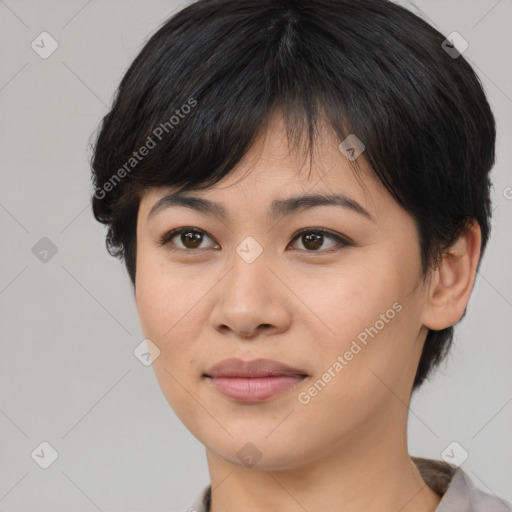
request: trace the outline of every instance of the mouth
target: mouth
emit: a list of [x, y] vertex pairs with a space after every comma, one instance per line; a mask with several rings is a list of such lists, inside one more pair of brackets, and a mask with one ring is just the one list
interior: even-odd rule
[[203, 378], [217, 391], [229, 398], [243, 402], [261, 402], [283, 392], [294, 388], [308, 376], [304, 371], [270, 359], [260, 359], [249, 361], [245, 361], [238, 359], [227, 359], [215, 365], [203, 374]]

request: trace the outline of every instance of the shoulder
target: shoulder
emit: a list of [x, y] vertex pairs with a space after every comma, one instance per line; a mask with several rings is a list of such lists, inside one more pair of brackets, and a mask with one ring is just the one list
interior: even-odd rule
[[478, 488], [468, 475], [459, 467], [452, 466], [445, 462], [411, 457], [427, 485], [443, 497], [435, 512], [512, 512], [512, 505], [508, 502], [495, 495], [490, 494]]
[[210, 502], [211, 484], [209, 484], [203, 488], [194, 501], [193, 504], [182, 512], [209, 512]]
[[437, 512], [510, 512], [512, 511], [512, 505], [508, 502], [495, 495], [491, 495], [478, 488], [466, 473], [459, 468], [456, 469], [447, 491], [443, 497], [439, 506]]

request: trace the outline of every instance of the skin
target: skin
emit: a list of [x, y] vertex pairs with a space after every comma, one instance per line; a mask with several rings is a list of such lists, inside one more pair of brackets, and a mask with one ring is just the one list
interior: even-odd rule
[[[149, 189], [142, 197], [137, 226], [136, 302], [142, 331], [161, 351], [152, 364], [164, 396], [181, 421], [205, 447], [212, 486], [212, 512], [233, 512], [242, 508], [248, 512], [278, 511], [434, 511], [441, 498], [426, 485], [408, 455], [406, 436], [408, 408], [414, 376], [428, 328], [440, 329], [454, 324], [461, 318], [473, 287], [480, 250], [480, 229], [475, 222], [447, 252], [427, 283], [421, 278], [418, 234], [413, 220], [372, 176], [362, 155], [357, 159], [362, 172], [358, 181], [349, 162], [338, 149], [339, 139], [325, 128], [317, 140], [313, 171], [289, 148], [282, 119], [277, 112], [239, 165], [222, 181], [207, 190], [188, 193], [220, 203], [232, 217], [227, 221], [181, 206], [168, 207], [147, 218], [152, 206], [174, 188]], [[233, 357], [248, 360], [267, 357], [301, 369], [309, 376], [296, 387], [260, 403], [240, 403], [217, 392], [202, 376], [216, 362]], [[354, 211], [336, 206], [315, 207], [272, 221], [266, 217], [271, 200], [306, 193], [342, 193], [356, 201], [371, 214], [373, 221]], [[358, 334], [373, 325], [397, 302], [403, 307], [306, 405], [297, 400], [347, 351]], [[302, 237], [293, 238], [298, 229], [322, 227], [334, 231], [352, 243], [343, 247], [325, 235], [317, 250]], [[157, 242], [167, 231], [190, 225], [204, 231], [200, 249], [194, 249], [178, 234], [164, 247]], [[250, 264], [237, 254], [236, 248], [249, 235], [261, 245], [263, 252]], [[244, 447], [260, 459], [251, 468], [236, 454]]]

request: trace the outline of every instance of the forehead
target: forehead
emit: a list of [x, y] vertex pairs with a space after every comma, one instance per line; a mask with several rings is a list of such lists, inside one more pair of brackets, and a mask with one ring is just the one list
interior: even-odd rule
[[[194, 190], [187, 190], [183, 195], [200, 198], [209, 198], [225, 204], [236, 203], [235, 213], [242, 208], [264, 208], [268, 210], [269, 217], [276, 216], [290, 206], [290, 200], [286, 205], [282, 200], [300, 196], [322, 196], [338, 202], [364, 215], [374, 208], [375, 201], [379, 199], [392, 199], [385, 197], [387, 192], [375, 176], [364, 157], [364, 151], [354, 160], [350, 159], [345, 146], [340, 147], [341, 142], [332, 129], [328, 129], [325, 125], [319, 125], [310, 155], [303, 143], [294, 145], [290, 142], [282, 116], [277, 112], [272, 115], [247, 152], [228, 175], [211, 187]], [[170, 186], [152, 189], [145, 193], [142, 199], [141, 209], [145, 211], [146, 215], [159, 209], [157, 202], [175, 191], [179, 188]], [[199, 210], [202, 206], [205, 213], [215, 213], [219, 217], [227, 217], [226, 208], [217, 208], [216, 212], [209, 205], [196, 203]], [[172, 201], [168, 201], [166, 206], [173, 206]], [[173, 203], [179, 206], [179, 199]]]

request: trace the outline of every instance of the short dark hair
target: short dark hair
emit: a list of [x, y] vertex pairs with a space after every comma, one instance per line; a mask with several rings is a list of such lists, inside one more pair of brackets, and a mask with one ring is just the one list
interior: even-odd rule
[[[275, 109], [282, 110], [289, 139], [299, 143], [305, 136], [310, 154], [320, 120], [325, 120], [342, 142], [351, 133], [365, 144], [364, 159], [395, 200], [414, 218], [418, 230], [423, 277], [474, 218], [480, 226], [482, 235], [481, 257], [488, 239], [491, 219], [490, 172], [495, 160], [496, 124], [479, 79], [463, 56], [450, 54], [441, 46], [446, 37], [413, 13], [389, 0], [198, 0], [172, 16], [149, 39], [127, 71], [118, 88], [111, 111], [102, 119], [91, 160], [94, 189], [92, 205], [95, 218], [108, 226], [106, 241], [109, 253], [124, 259], [133, 286], [136, 266], [136, 223], [141, 194], [150, 187], [174, 186], [182, 190], [199, 190], [213, 185], [231, 172], [250, 147]], [[440, 330], [429, 330], [414, 382], [415, 390], [446, 355], [453, 339], [453, 327]]]

